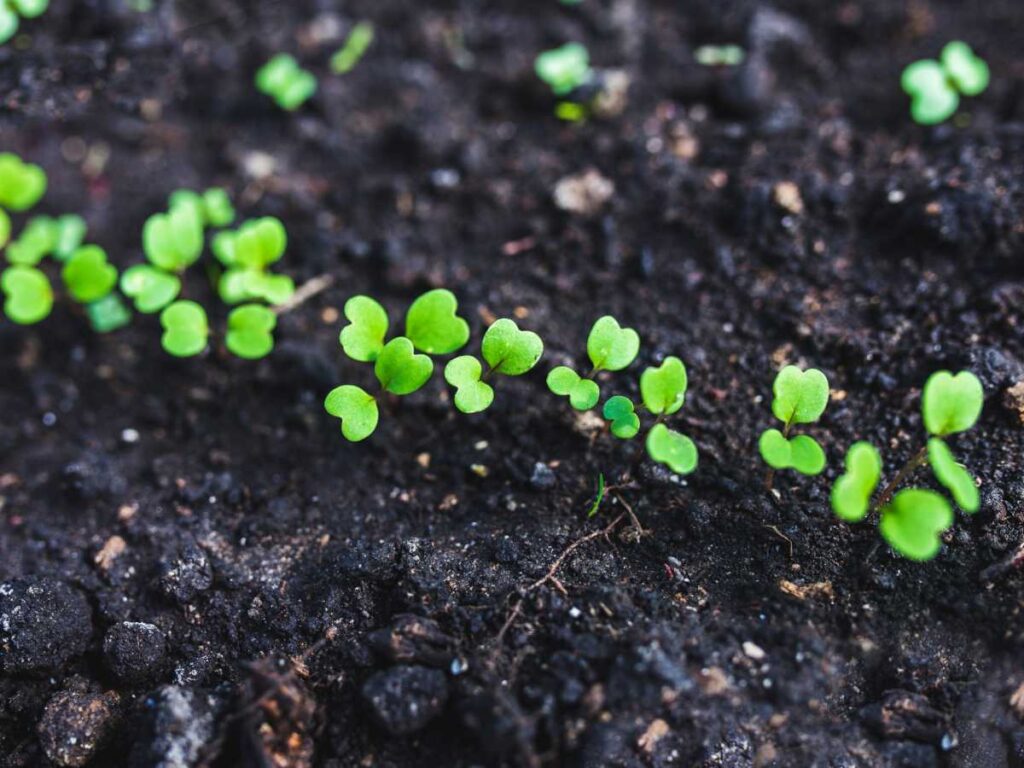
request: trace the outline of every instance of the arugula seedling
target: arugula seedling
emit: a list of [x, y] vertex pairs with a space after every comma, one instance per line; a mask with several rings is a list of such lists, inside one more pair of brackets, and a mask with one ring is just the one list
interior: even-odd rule
[[675, 356], [666, 357], [660, 366], [647, 368], [641, 375], [640, 386], [642, 402], [647, 411], [656, 416], [656, 422], [649, 432], [645, 443], [648, 454], [652, 460], [666, 465], [674, 472], [681, 475], [689, 474], [696, 468], [698, 461], [698, 451], [691, 438], [667, 427], [663, 422], [666, 417], [679, 411], [684, 403], [688, 380], [684, 364]]
[[112, 292], [86, 306], [86, 312], [93, 330], [99, 333], [108, 333], [126, 326], [130, 323], [132, 315], [130, 311], [115, 292]]
[[313, 74], [301, 68], [295, 58], [285, 53], [279, 53], [273, 57], [258, 70], [255, 80], [258, 89], [275, 100], [279, 107], [287, 111], [294, 111], [304, 104], [317, 91], [317, 80]]
[[915, 122], [924, 125], [934, 125], [945, 121], [955, 113], [959, 105], [960, 96], [976, 96], [984, 92], [990, 81], [990, 72], [987, 63], [975, 55], [970, 46], [961, 41], [952, 41], [943, 48], [939, 61], [929, 59], [916, 61], [906, 67], [901, 76], [901, 87], [911, 98], [911, 115]]
[[150, 263], [166, 272], [179, 274], [197, 261], [203, 251], [203, 220], [200, 208], [195, 205], [179, 202], [166, 213], [159, 213], [149, 217], [145, 223], [143, 231], [143, 248], [146, 256]]
[[635, 406], [629, 398], [621, 395], [615, 395], [606, 401], [602, 413], [605, 419], [611, 422], [610, 427], [612, 434], [621, 439], [631, 439], [637, 435], [640, 430], [641, 422], [639, 417], [636, 413]]
[[209, 333], [208, 318], [202, 306], [195, 302], [186, 300], [179, 300], [168, 306], [161, 312], [160, 321], [163, 328], [162, 345], [169, 354], [179, 357], [188, 357], [197, 355], [206, 349]]
[[47, 256], [51, 254], [56, 246], [59, 233], [59, 228], [54, 219], [48, 216], [34, 216], [27, 223], [18, 237], [7, 246], [6, 255], [8, 262], [15, 265], [24, 266], [35, 266]]
[[147, 264], [139, 264], [128, 268], [121, 276], [120, 288], [123, 293], [133, 300], [136, 310], [145, 314], [150, 314], [161, 310], [173, 301], [178, 295], [181, 289], [181, 281], [179, 277]]
[[375, 398], [360, 387], [352, 385], [342, 385], [334, 389], [327, 395], [324, 405], [326, 411], [341, 420], [341, 430], [344, 437], [351, 442], [359, 442], [370, 436], [376, 429], [379, 419], [379, 409]]
[[273, 216], [244, 222], [235, 232], [226, 231], [218, 233], [213, 239], [211, 246], [215, 256], [226, 268], [218, 283], [218, 292], [224, 303], [233, 304], [260, 299], [272, 305], [282, 304], [292, 297], [295, 291], [294, 282], [290, 277], [269, 272], [268, 267], [281, 259], [287, 247], [287, 233], [282, 223]]
[[374, 29], [373, 24], [367, 21], [361, 21], [353, 27], [342, 47], [331, 56], [330, 64], [332, 71], [336, 74], [346, 74], [354, 68], [365, 54], [374, 39]]
[[62, 279], [74, 301], [85, 304], [97, 301], [111, 292], [117, 283], [118, 277], [117, 268], [107, 262], [107, 253], [100, 247], [92, 244], [78, 247], [65, 264], [62, 271]]
[[237, 356], [247, 359], [258, 359], [266, 356], [272, 351], [274, 344], [273, 332], [277, 321], [277, 315], [269, 308], [256, 304], [248, 304], [233, 309], [228, 316], [228, 328], [225, 341], [228, 349]]
[[835, 515], [848, 522], [862, 521], [871, 509], [882, 512], [879, 525], [882, 536], [896, 552], [910, 559], [930, 560], [941, 548], [940, 535], [953, 524], [953, 511], [947, 500], [936, 492], [914, 488], [896, 491], [920, 466], [930, 464], [936, 478], [950, 493], [963, 511], [970, 514], [979, 510], [980, 498], [975, 482], [965, 468], [956, 461], [944, 438], [969, 429], [977, 422], [983, 405], [984, 395], [981, 383], [973, 373], [964, 370], [955, 375], [940, 370], [929, 377], [922, 394], [922, 415], [925, 428], [931, 436], [924, 447], [911, 457], [882, 491], [872, 508], [870, 500], [880, 480], [881, 460], [877, 452], [870, 444], [861, 442], [853, 445], [846, 456], [846, 470], [833, 487], [831, 500]]
[[568, 397], [572, 407], [578, 410], [588, 410], [596, 405], [600, 398], [600, 387], [593, 378], [602, 371], [619, 371], [629, 366], [635, 359], [639, 351], [640, 338], [634, 329], [621, 327], [617, 320], [609, 315], [597, 319], [588, 336], [587, 351], [593, 368], [586, 377], [582, 377], [574, 370], [566, 366], [558, 366], [549, 373], [547, 379], [548, 388], [556, 395]]
[[514, 321], [506, 318], [497, 320], [486, 331], [481, 344], [481, 354], [489, 368], [485, 371], [478, 359], [470, 355], [459, 356], [448, 363], [444, 372], [446, 381], [457, 390], [453, 399], [457, 409], [464, 413], [476, 413], [487, 409], [494, 400], [493, 387], [486, 381], [495, 374], [513, 377], [523, 375], [534, 368], [543, 354], [543, 342], [536, 333], [520, 330]]
[[586, 47], [579, 43], [571, 42], [557, 48], [543, 52], [535, 59], [535, 71], [539, 78], [547, 84], [556, 96], [564, 96], [590, 81], [593, 76]]
[[354, 296], [347, 301], [343, 310], [344, 315], [349, 322], [341, 331], [339, 341], [346, 355], [354, 360], [362, 362], [374, 362], [383, 348], [389, 325], [389, 320], [386, 310], [372, 298], [365, 296]]
[[467, 322], [457, 314], [458, 304], [456, 297], [447, 289], [434, 289], [418, 297], [409, 308], [406, 316], [405, 333], [417, 349], [432, 355], [445, 355], [456, 351], [465, 345], [469, 338], [469, 327]]
[[47, 177], [42, 168], [34, 164], [26, 163], [13, 153], [3, 152], [0, 156], [0, 207], [17, 212], [22, 212], [32, 208], [41, 198], [47, 189]]
[[49, 315], [53, 304], [53, 293], [49, 281], [43, 272], [31, 266], [13, 266], [4, 270], [0, 278], [0, 288], [5, 296], [4, 311], [8, 318], [16, 323], [25, 325], [37, 323]]
[[235, 219], [235, 210], [226, 191], [222, 188], [215, 187], [207, 189], [203, 194], [187, 189], [177, 190], [170, 195], [168, 207], [172, 209], [179, 205], [188, 205], [194, 207], [205, 226], [221, 228], [230, 225]]
[[20, 23], [19, 17], [27, 19], [33, 19], [45, 12], [49, 4], [49, 0], [6, 0], [0, 3], [0, 44], [7, 42], [17, 33]]
[[826, 459], [824, 451], [814, 438], [807, 435], [789, 436], [793, 425], [817, 422], [826, 408], [829, 398], [829, 386], [826, 376], [817, 369], [802, 370], [792, 365], [783, 368], [773, 382], [772, 414], [784, 424], [783, 430], [769, 429], [764, 431], [759, 440], [759, 452], [770, 468], [766, 478], [766, 488], [771, 491], [775, 470], [792, 469], [806, 475], [816, 475], [821, 473], [825, 467]]

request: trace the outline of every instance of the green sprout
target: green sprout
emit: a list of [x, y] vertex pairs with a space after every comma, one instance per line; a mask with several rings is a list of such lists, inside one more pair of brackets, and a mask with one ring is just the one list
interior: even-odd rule
[[288, 54], [280, 53], [273, 57], [258, 70], [255, 81], [258, 89], [275, 100], [279, 107], [287, 111], [294, 111], [304, 104], [317, 91], [317, 80], [313, 74], [301, 68], [295, 58]]
[[689, 474], [697, 467], [698, 451], [691, 438], [667, 427], [663, 422], [664, 418], [679, 411], [684, 403], [688, 380], [684, 364], [676, 357], [671, 356], [666, 358], [660, 366], [647, 368], [641, 375], [640, 383], [641, 399], [646, 410], [656, 417], [656, 422], [649, 432], [646, 441], [646, 449], [652, 460], [667, 465], [674, 473], [682, 475]]
[[49, 281], [43, 272], [31, 266], [13, 266], [5, 269], [0, 277], [0, 288], [5, 296], [4, 312], [13, 322], [25, 325], [37, 323], [49, 315], [53, 304], [53, 293]]
[[270, 353], [274, 345], [273, 331], [277, 321], [277, 315], [269, 308], [256, 304], [247, 304], [234, 309], [229, 313], [225, 342], [228, 349], [237, 356], [247, 359], [259, 359]]
[[418, 350], [434, 355], [442, 355], [452, 353], [465, 345], [469, 337], [469, 327], [467, 322], [457, 315], [457, 299], [450, 291], [443, 289], [436, 289], [427, 292], [416, 299], [410, 307], [406, 316], [406, 335]]
[[709, 67], [716, 67], [737, 66], [745, 60], [745, 51], [741, 46], [732, 44], [724, 45], [702, 45], [695, 50], [694, 57], [698, 64]]
[[603, 473], [598, 474], [597, 490], [595, 498], [588, 511], [588, 518], [592, 517], [596, 515], [605, 497], [606, 491], [606, 485]]
[[94, 245], [86, 245], [78, 248], [65, 263], [62, 272], [63, 281], [73, 299], [81, 304], [88, 304], [100, 300], [112, 291], [117, 283], [118, 273], [117, 268], [107, 262], [107, 254], [101, 247]]
[[[0, 0], [0, 44], [7, 42], [17, 33], [20, 23], [19, 18], [32, 19], [38, 17], [47, 10], [50, 0]], [[0, 184], [0, 189], [4, 185]]]
[[224, 303], [231, 304], [260, 300], [276, 306], [285, 302], [295, 293], [294, 282], [290, 277], [269, 272], [268, 267], [281, 259], [287, 247], [287, 233], [282, 223], [274, 217], [265, 217], [245, 222], [236, 230], [219, 232], [213, 239], [211, 246], [215, 256], [225, 268], [218, 284], [218, 292]]
[[332, 71], [336, 74], [345, 74], [351, 71], [362, 58], [374, 40], [374, 29], [373, 24], [367, 21], [361, 21], [353, 27], [342, 47], [331, 56], [330, 64]]
[[[23, 212], [33, 207], [45, 193], [47, 186], [47, 178], [45, 172], [39, 166], [24, 162], [16, 155], [4, 151], [0, 156], [0, 207], [17, 212]], [[2, 42], [2, 30], [0, 30], [0, 42]], [[0, 0], [1, 9], [5, 0]], [[0, 28], [4, 24], [0, 18]]]
[[341, 331], [339, 341], [344, 351], [351, 359], [362, 362], [374, 362], [384, 347], [389, 324], [389, 320], [386, 310], [377, 302], [368, 296], [356, 296], [349, 299], [344, 306], [344, 315], [349, 322]]
[[557, 48], [543, 52], [535, 59], [535, 71], [539, 78], [547, 84], [556, 96], [565, 96], [590, 81], [593, 75], [589, 60], [589, 54], [585, 46], [579, 43], [571, 42]]
[[86, 312], [93, 330], [99, 333], [108, 333], [126, 326], [130, 323], [132, 315], [130, 311], [115, 292], [111, 292], [101, 298], [87, 305]]
[[822, 472], [826, 463], [825, 453], [815, 439], [807, 435], [790, 436], [793, 425], [817, 422], [826, 408], [829, 398], [829, 384], [824, 374], [815, 368], [805, 371], [791, 365], [783, 368], [774, 380], [772, 409], [773, 415], [784, 424], [783, 430], [769, 429], [764, 431], [759, 440], [759, 452], [770, 468], [766, 481], [766, 487], [771, 490], [775, 470], [792, 469], [804, 475], [816, 475]]
[[970, 46], [961, 41], [954, 41], [947, 44], [942, 50], [939, 61], [929, 59], [916, 61], [906, 67], [902, 73], [901, 82], [902, 89], [911, 97], [911, 115], [915, 122], [924, 125], [932, 125], [944, 122], [956, 112], [961, 96], [977, 96], [986, 90], [990, 81], [990, 71], [986, 62], [975, 55]]
[[495, 321], [486, 331], [481, 344], [481, 354], [488, 367], [486, 372], [478, 359], [470, 355], [465, 355], [455, 358], [448, 363], [444, 372], [446, 381], [457, 390], [453, 400], [456, 406], [462, 413], [476, 413], [485, 410], [492, 404], [494, 397], [493, 387], [486, 381], [495, 374], [513, 377], [523, 375], [534, 368], [543, 354], [543, 342], [536, 333], [520, 330], [514, 321], [506, 318]]
[[169, 273], [181, 273], [199, 259], [203, 249], [203, 215], [201, 209], [197, 206], [179, 200], [178, 204], [172, 206], [167, 213], [159, 213], [148, 218], [143, 228], [143, 249], [148, 260], [155, 266]]
[[360, 387], [352, 385], [342, 385], [332, 390], [325, 399], [324, 407], [329, 414], [341, 420], [341, 430], [344, 437], [351, 442], [359, 442], [370, 436], [376, 429], [379, 418], [378, 406], [375, 398]]
[[912, 560], [929, 560], [941, 549], [941, 536], [954, 522], [952, 507], [944, 497], [933, 491], [914, 488], [897, 491], [898, 487], [919, 467], [929, 463], [936, 479], [946, 488], [963, 511], [971, 515], [979, 509], [980, 498], [975, 481], [965, 468], [956, 461], [944, 438], [971, 429], [980, 415], [984, 398], [982, 384], [972, 372], [962, 371], [954, 375], [947, 371], [939, 371], [929, 377], [922, 394], [922, 415], [925, 428], [930, 436], [926, 445], [911, 458], [882, 491], [873, 507], [870, 501], [880, 481], [882, 459], [869, 443], [860, 442], [851, 446], [845, 461], [846, 472], [833, 485], [831, 500], [835, 515], [848, 522], [860, 522], [872, 511], [880, 511], [879, 529], [883, 537], [896, 552]]
[[172, 209], [180, 205], [193, 206], [206, 226], [220, 228], [228, 226], [234, 221], [236, 212], [225, 189], [215, 187], [208, 189], [201, 195], [195, 191], [185, 189], [177, 190], [170, 195], [168, 207]]
[[28, 221], [18, 238], [10, 243], [7, 248], [7, 258], [10, 263], [26, 266], [34, 266], [47, 256], [53, 256], [60, 261], [66, 261], [81, 244], [86, 232], [85, 220], [73, 213], [53, 218], [46, 216], [34, 216]]
[[584, 378], [569, 367], [561, 366], [552, 369], [547, 378], [548, 388], [556, 395], [568, 397], [572, 407], [578, 410], [589, 410], [597, 404], [600, 398], [600, 388], [594, 379], [599, 372], [606, 371], [612, 372], [623, 370], [635, 360], [639, 350], [640, 339], [635, 330], [621, 327], [617, 320], [610, 316], [604, 316], [595, 322], [588, 337], [586, 349], [592, 365], [590, 373]]
[[128, 268], [121, 276], [120, 288], [123, 293], [134, 301], [135, 309], [144, 314], [150, 314], [161, 310], [173, 301], [178, 295], [181, 289], [181, 281], [179, 277], [147, 264], [139, 264]]
[[634, 404], [629, 398], [621, 395], [616, 395], [608, 399], [603, 408], [602, 413], [605, 419], [611, 422], [610, 427], [612, 434], [621, 439], [631, 439], [637, 435], [640, 429], [641, 423]]
[[195, 302], [181, 299], [169, 305], [161, 312], [160, 321], [164, 331], [162, 338], [162, 346], [169, 354], [179, 357], [188, 357], [197, 355], [206, 349], [209, 333], [209, 327], [206, 313], [202, 306]]

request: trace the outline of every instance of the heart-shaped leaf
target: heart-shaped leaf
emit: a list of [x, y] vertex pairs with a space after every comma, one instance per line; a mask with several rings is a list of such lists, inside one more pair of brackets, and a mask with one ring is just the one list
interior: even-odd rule
[[120, 287], [124, 294], [133, 300], [136, 309], [145, 314], [154, 313], [164, 308], [177, 297], [181, 288], [181, 281], [177, 276], [147, 264], [139, 264], [128, 268], [121, 276]]
[[841, 519], [848, 522], [856, 522], [862, 520], [868, 512], [871, 498], [879, 482], [882, 469], [882, 462], [880, 454], [870, 443], [861, 441], [853, 444], [848, 451], [845, 460], [845, 473], [836, 480], [831, 493], [831, 501], [834, 512]]
[[26, 325], [37, 323], [49, 315], [53, 304], [53, 294], [49, 281], [44, 273], [32, 267], [14, 266], [5, 270], [0, 277], [0, 286], [5, 296], [4, 312], [13, 322]]
[[477, 413], [485, 410], [492, 404], [494, 397], [493, 388], [485, 382], [481, 382], [482, 364], [473, 356], [465, 355], [454, 358], [446, 365], [444, 375], [447, 382], [457, 390], [453, 400], [456, 406], [462, 413]]
[[203, 224], [200, 211], [193, 205], [178, 205], [165, 214], [156, 214], [147, 219], [143, 231], [143, 246], [147, 259], [154, 265], [168, 272], [180, 272], [195, 262], [201, 254], [203, 243]]
[[[47, 186], [47, 178], [45, 172], [39, 166], [23, 162], [18, 156], [11, 153], [0, 153], [0, 206], [12, 211], [21, 212], [33, 207], [45, 193]], [[0, 27], [6, 23], [0, 17]]]
[[677, 474], [684, 475], [690, 473], [696, 468], [698, 460], [698, 452], [696, 446], [690, 438], [667, 427], [663, 424], [656, 424], [649, 432], [646, 441], [646, 448], [649, 455], [654, 461], [664, 464]]
[[980, 505], [980, 498], [978, 489], [972, 477], [965, 467], [957, 462], [951, 451], [944, 441], [939, 438], [931, 438], [928, 442], [928, 458], [935, 475], [941, 484], [949, 490], [958, 505], [967, 513], [976, 513]]
[[629, 366], [635, 359], [639, 350], [640, 340], [636, 330], [621, 327], [616, 319], [610, 316], [604, 316], [596, 321], [588, 337], [587, 344], [587, 351], [595, 371], [619, 371]]
[[985, 61], [975, 55], [970, 46], [961, 41], [952, 41], [943, 48], [940, 59], [947, 75], [961, 93], [967, 96], [977, 96], [989, 87], [990, 73], [989, 67]]
[[799, 435], [787, 439], [778, 429], [770, 429], [763, 432], [759, 440], [759, 450], [766, 463], [774, 469], [793, 469], [805, 475], [818, 475], [825, 468], [826, 458], [823, 449], [811, 436]]
[[12, 265], [27, 266], [35, 266], [46, 256], [52, 253], [57, 243], [59, 232], [59, 227], [56, 220], [48, 216], [34, 216], [28, 222], [17, 239], [8, 246], [6, 254], [8, 260]]
[[108, 333], [126, 326], [131, 322], [132, 314], [116, 292], [111, 292], [100, 299], [87, 305], [86, 312], [93, 330], [99, 333]]
[[539, 78], [547, 84], [555, 95], [565, 95], [586, 82], [591, 75], [588, 50], [581, 44], [573, 42], [554, 49], [546, 51], [537, 56], [535, 63], [535, 71]]
[[803, 372], [797, 366], [787, 366], [779, 372], [774, 382], [772, 410], [774, 415], [785, 424], [796, 424], [817, 422], [824, 410], [829, 400], [829, 387], [827, 379], [821, 371], [813, 368]]
[[246, 222], [237, 230], [233, 243], [232, 262], [239, 266], [256, 270], [262, 270], [279, 260], [283, 255], [287, 246], [287, 233], [281, 221], [274, 217], [265, 217]]
[[925, 427], [930, 434], [941, 437], [968, 430], [976, 423], [983, 405], [984, 395], [980, 380], [970, 371], [962, 371], [954, 376], [948, 371], [939, 371], [931, 375], [925, 384], [922, 397], [922, 411]]
[[603, 415], [605, 419], [611, 421], [610, 429], [613, 435], [622, 439], [630, 439], [636, 436], [640, 428], [640, 420], [635, 411], [635, 406], [629, 398], [619, 395], [609, 398], [603, 408]]
[[62, 270], [62, 278], [72, 298], [80, 303], [90, 303], [98, 300], [109, 294], [117, 283], [118, 270], [107, 262], [107, 253], [97, 245], [86, 245], [79, 247], [65, 264]]
[[55, 241], [53, 247], [53, 254], [59, 261], [66, 262], [81, 245], [87, 231], [87, 226], [85, 221], [82, 217], [75, 214], [65, 214], [55, 219]]
[[344, 306], [344, 315], [350, 323], [341, 330], [339, 341], [346, 355], [354, 360], [362, 362], [374, 362], [384, 347], [385, 339], [389, 326], [389, 319], [386, 311], [375, 299], [361, 295], [350, 298]]
[[315, 76], [310, 72], [303, 70], [296, 74], [276, 96], [276, 101], [281, 108], [290, 111], [296, 110], [316, 93], [318, 83]]
[[942, 543], [939, 536], [953, 524], [953, 511], [947, 500], [935, 491], [913, 488], [900, 491], [882, 510], [879, 526], [881, 534], [891, 547], [906, 558], [917, 561], [931, 560], [939, 551]]
[[924, 125], [933, 125], [943, 122], [954, 114], [959, 104], [959, 95], [950, 83], [946, 70], [939, 62], [932, 60], [922, 60], [913, 63], [904, 69], [901, 79], [901, 87], [912, 99], [911, 110], [912, 118], [918, 123]]
[[406, 337], [397, 337], [386, 344], [377, 358], [374, 369], [376, 377], [384, 390], [396, 395], [408, 395], [420, 389], [429, 379], [433, 371], [433, 362], [428, 356], [415, 353], [413, 343]]
[[565, 366], [558, 366], [550, 371], [546, 380], [548, 388], [556, 395], [568, 397], [571, 405], [574, 409], [582, 411], [588, 410], [594, 407], [600, 399], [600, 388], [594, 381], [580, 377], [574, 370]]
[[174, 303], [164, 309], [159, 317], [164, 330], [161, 344], [169, 354], [179, 357], [189, 357], [199, 354], [206, 348], [209, 331], [206, 311], [194, 301], [181, 300]]
[[466, 344], [470, 333], [468, 323], [457, 315], [458, 303], [454, 294], [445, 289], [434, 289], [419, 296], [411, 305], [406, 316], [406, 337], [410, 339], [417, 350], [434, 355], [442, 355], [452, 353]]
[[641, 375], [640, 388], [643, 403], [653, 415], [670, 415], [678, 411], [683, 405], [688, 382], [685, 366], [678, 358], [671, 356], [666, 358], [660, 366], [647, 368]]
[[507, 319], [499, 319], [490, 326], [484, 336], [481, 346], [482, 355], [493, 372], [508, 376], [517, 376], [526, 373], [536, 365], [543, 353], [543, 342], [535, 332], [520, 330], [514, 321]]
[[341, 420], [341, 430], [344, 437], [351, 442], [363, 441], [375, 431], [379, 418], [378, 406], [374, 397], [359, 387], [351, 385], [342, 385], [332, 390], [325, 399], [324, 406], [327, 412]]
[[273, 330], [276, 326], [277, 316], [272, 310], [257, 304], [248, 304], [234, 309], [229, 313], [225, 342], [228, 349], [237, 356], [247, 359], [260, 359], [272, 351], [274, 344]]

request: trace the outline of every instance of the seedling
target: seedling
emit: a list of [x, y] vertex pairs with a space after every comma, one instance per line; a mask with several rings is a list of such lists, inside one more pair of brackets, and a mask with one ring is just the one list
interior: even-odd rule
[[[49, 0], [0, 0], [0, 44], [7, 42], [17, 33], [20, 23], [19, 18], [32, 19], [37, 17], [48, 9]], [[0, 181], [0, 188], [4, 187]]]
[[4, 312], [13, 322], [25, 325], [37, 323], [49, 315], [53, 304], [53, 294], [49, 281], [44, 273], [34, 267], [26, 266], [13, 266], [6, 269], [0, 276], [0, 288], [5, 296]]
[[195, 191], [184, 189], [173, 192], [169, 199], [169, 208], [173, 209], [181, 205], [193, 206], [202, 220], [205, 226], [219, 228], [229, 226], [235, 219], [235, 210], [226, 191], [221, 188], [209, 188], [201, 195]]
[[901, 79], [901, 87], [911, 98], [911, 114], [915, 122], [924, 125], [932, 125], [944, 122], [956, 112], [961, 96], [978, 96], [987, 89], [990, 79], [990, 71], [986, 62], [975, 55], [970, 46], [961, 41], [952, 41], [943, 48], [939, 61], [928, 59], [914, 62], [904, 69]]
[[[24, 162], [16, 155], [5, 152], [0, 154], [0, 207], [17, 212], [23, 212], [33, 207], [45, 193], [47, 186], [47, 178], [45, 172], [39, 166]], [[4, 3], [0, 0], [0, 9]]]
[[912, 560], [929, 560], [941, 549], [941, 534], [953, 524], [952, 507], [944, 497], [933, 491], [914, 488], [896, 491], [918, 467], [930, 464], [936, 478], [950, 493], [963, 511], [971, 515], [979, 509], [980, 499], [975, 482], [965, 468], [956, 461], [944, 438], [971, 428], [979, 418], [984, 398], [981, 383], [973, 373], [963, 371], [954, 375], [944, 370], [931, 375], [925, 385], [922, 396], [923, 425], [931, 436], [924, 447], [911, 458], [882, 491], [873, 507], [870, 502], [881, 476], [881, 457], [870, 444], [862, 442], [853, 445], [846, 456], [846, 472], [836, 482], [832, 491], [832, 507], [837, 516], [848, 522], [862, 521], [871, 509], [881, 512], [879, 527], [883, 537], [895, 551]]
[[63, 281], [73, 299], [80, 303], [87, 304], [97, 301], [110, 293], [117, 283], [118, 273], [116, 268], [107, 262], [107, 253], [97, 245], [85, 245], [77, 249], [64, 265], [62, 272]]
[[283, 224], [273, 216], [244, 222], [235, 232], [227, 231], [217, 233], [212, 242], [212, 249], [216, 257], [226, 269], [218, 282], [218, 292], [224, 302], [230, 304], [259, 300], [275, 305], [285, 303], [294, 293], [295, 287], [291, 277], [270, 273], [267, 268], [281, 259], [287, 247], [287, 235]]
[[317, 91], [317, 80], [313, 74], [301, 68], [295, 58], [285, 53], [281, 53], [274, 56], [258, 70], [255, 81], [258, 89], [275, 100], [279, 107], [287, 111], [294, 111], [304, 104]]
[[557, 48], [543, 52], [535, 59], [535, 71], [539, 78], [547, 84], [556, 96], [565, 96], [590, 81], [593, 76], [586, 47], [579, 43], [571, 42]]
[[209, 333], [209, 327], [206, 313], [202, 306], [193, 301], [181, 300], [170, 305], [161, 312], [160, 321], [163, 328], [162, 345], [169, 354], [179, 357], [188, 357], [197, 355], [206, 349]]
[[554, 394], [567, 397], [572, 407], [578, 410], [588, 410], [596, 405], [600, 398], [600, 388], [594, 379], [599, 372], [606, 371], [614, 372], [625, 369], [634, 361], [638, 353], [640, 341], [638, 334], [633, 329], [621, 327], [616, 319], [605, 315], [595, 322], [588, 337], [586, 349], [592, 365], [590, 373], [583, 377], [569, 367], [561, 366], [552, 369], [547, 378], [547, 385]]
[[126, 326], [130, 323], [132, 315], [130, 311], [115, 292], [111, 292], [102, 298], [87, 305], [86, 312], [93, 330], [99, 333], [108, 333]]
[[598, 473], [597, 492], [594, 500], [588, 511], [588, 518], [592, 517], [596, 515], [605, 496], [606, 492], [606, 485], [603, 473]]
[[336, 74], [345, 74], [351, 71], [358, 63], [364, 55], [373, 41], [374, 37], [374, 28], [371, 22], [361, 21], [354, 26], [342, 47], [331, 57], [330, 64], [332, 71]]
[[148, 260], [155, 266], [169, 273], [180, 273], [197, 261], [203, 251], [203, 216], [200, 207], [179, 200], [178, 204], [172, 206], [168, 212], [152, 215], [145, 223], [143, 231], [143, 249]]
[[225, 341], [227, 348], [237, 356], [247, 359], [259, 359], [270, 353], [274, 345], [273, 330], [276, 326], [277, 316], [271, 309], [257, 304], [247, 304], [232, 310], [228, 318], [228, 328]]
[[689, 474], [695, 469], [698, 461], [698, 451], [691, 438], [667, 427], [663, 422], [666, 417], [679, 411], [684, 403], [688, 380], [685, 366], [678, 358], [670, 356], [666, 358], [660, 366], [647, 368], [641, 375], [640, 386], [642, 402], [647, 411], [656, 417], [656, 422], [648, 433], [646, 444], [648, 455], [655, 461], [666, 465], [674, 472], [681, 475]]
[[803, 371], [798, 367], [790, 365], [783, 368], [774, 380], [772, 409], [773, 415], [784, 424], [783, 430], [769, 429], [764, 431], [759, 440], [759, 452], [770, 468], [766, 480], [766, 487], [771, 490], [775, 470], [792, 469], [806, 475], [817, 475], [823, 471], [826, 461], [825, 453], [815, 439], [807, 435], [789, 436], [794, 425], [818, 422], [829, 400], [829, 387], [827, 379], [821, 371], [814, 369]]
[[445, 380], [456, 389], [454, 404], [462, 413], [476, 413], [487, 409], [494, 400], [493, 387], [486, 381], [495, 374], [513, 377], [522, 375], [533, 369], [543, 354], [543, 342], [537, 334], [519, 329], [515, 322], [509, 319], [500, 319], [493, 323], [486, 332], [481, 343], [481, 353], [488, 366], [486, 372], [478, 359], [470, 355], [464, 355], [451, 360], [445, 368]]
[[745, 51], [741, 46], [733, 44], [725, 45], [703, 45], [697, 48], [694, 53], [695, 59], [701, 66], [716, 67], [737, 66], [745, 60]]
[[18, 237], [8, 245], [6, 252], [7, 260], [12, 264], [23, 266], [35, 266], [54, 251], [59, 234], [59, 230], [54, 219], [47, 216], [34, 216], [27, 223]]
[[159, 311], [172, 302], [178, 295], [181, 289], [181, 281], [179, 277], [147, 264], [139, 264], [128, 268], [122, 275], [120, 286], [122, 292], [134, 301], [135, 309], [144, 314], [151, 314]]

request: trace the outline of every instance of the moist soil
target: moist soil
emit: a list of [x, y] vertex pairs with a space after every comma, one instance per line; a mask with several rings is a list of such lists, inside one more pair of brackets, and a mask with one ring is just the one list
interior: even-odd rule
[[[243, 216], [278, 215], [291, 236], [281, 268], [300, 283], [327, 274], [333, 285], [280, 318], [274, 354], [256, 363], [230, 357], [217, 341], [201, 359], [175, 360], [160, 350], [158, 320], [138, 315], [129, 329], [99, 337], [67, 301], [37, 327], [0, 323], [0, 741], [3, 765], [182, 766], [946, 766], [985, 768], [1024, 765], [1022, 577], [1012, 558], [1024, 539], [1021, 414], [1008, 390], [1024, 378], [1024, 184], [1024, 6], [1019, 1], [733, 0], [517, 2], [159, 2], [144, 12], [116, 0], [56, 1], [0, 52], [0, 146], [44, 167], [51, 181], [40, 212], [79, 212], [119, 267], [141, 260], [140, 227], [175, 188], [228, 187]], [[508, 315], [545, 338], [546, 359], [526, 377], [499, 381], [495, 405], [484, 415], [457, 414], [439, 374], [421, 393], [384, 404], [378, 433], [362, 444], [347, 444], [320, 404], [334, 385], [372, 382], [370, 367], [344, 360], [337, 342], [345, 298], [368, 292], [398, 318], [414, 296], [438, 285], [454, 290], [478, 340], [489, 319]], [[972, 369], [983, 381], [987, 403], [978, 426], [950, 443], [981, 484], [982, 510], [958, 517], [935, 561], [913, 564], [881, 545], [875, 518], [850, 526], [832, 516], [827, 495], [849, 444], [863, 438], [881, 448], [889, 478], [923, 443], [919, 388], [934, 369]], [[586, 331], [604, 313], [640, 331], [643, 351], [634, 367], [601, 380], [606, 392], [636, 393], [640, 368], [676, 354], [689, 366], [688, 401], [670, 423], [699, 444], [700, 467], [683, 480], [645, 459], [641, 441], [620, 442], [545, 390], [544, 374], [555, 363], [583, 365]], [[833, 403], [811, 433], [824, 444], [830, 465], [817, 479], [779, 472], [769, 494], [755, 440], [770, 425], [770, 381], [783, 363], [819, 366], [831, 380]], [[964, 38], [991, 64], [993, 85], [940, 128], [914, 126], [898, 82], [902, 66]], [[618, 114], [565, 124], [531, 68], [537, 53], [573, 39], [586, 43], [602, 83], [628, 76], [628, 99]], [[319, 93], [297, 113], [283, 113], [252, 86], [255, 68], [283, 49], [319, 75]], [[592, 169], [615, 186], [611, 198], [580, 213], [555, 204], [557, 182]], [[374, 45], [349, 75], [331, 75], [326, 63], [355, 21], [375, 23]], [[741, 43], [744, 64], [720, 70], [695, 64], [694, 49], [708, 43]], [[197, 268], [185, 289], [224, 324], [205, 275]], [[590, 519], [599, 474], [610, 488]]]

